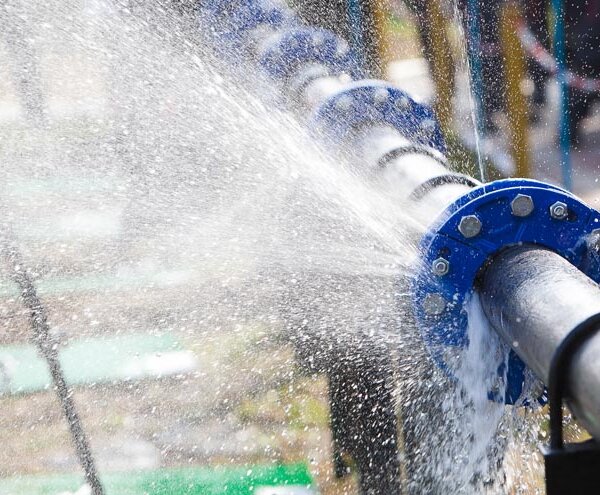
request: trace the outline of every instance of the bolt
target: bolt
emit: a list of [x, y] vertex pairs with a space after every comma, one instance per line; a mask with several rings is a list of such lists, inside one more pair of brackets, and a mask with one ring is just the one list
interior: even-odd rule
[[339, 40], [337, 46], [336, 45], [335, 55], [337, 58], [341, 58], [347, 55], [349, 51], [349, 45], [344, 41]]
[[384, 104], [388, 101], [389, 97], [389, 93], [387, 89], [383, 88], [377, 88], [373, 93], [373, 99], [376, 104], [380, 105]]
[[430, 315], [436, 316], [441, 314], [445, 311], [446, 307], [446, 301], [441, 294], [437, 293], [430, 293], [425, 296], [423, 303], [423, 308], [426, 313]]
[[599, 253], [600, 249], [600, 229], [594, 229], [589, 235], [587, 239], [587, 243], [588, 249], [592, 249]]
[[430, 119], [426, 119], [421, 122], [420, 127], [424, 135], [431, 136], [435, 130], [436, 126], [436, 124], [434, 120]]
[[450, 265], [449, 261], [442, 257], [440, 257], [433, 261], [432, 266], [432, 272], [438, 276], [442, 276], [446, 275], [449, 271]]
[[344, 73], [338, 76], [338, 80], [339, 82], [344, 84], [348, 84], [353, 81], [351, 75]]
[[534, 203], [532, 197], [528, 195], [521, 194], [517, 194], [511, 203], [511, 210], [513, 215], [517, 217], [527, 217], [533, 212], [534, 208]]
[[349, 95], [344, 95], [339, 98], [335, 104], [337, 110], [345, 113], [346, 112], [350, 111], [354, 103], [352, 97], [348, 96]]
[[459, 232], [466, 238], [471, 238], [476, 236], [480, 233], [482, 226], [481, 222], [477, 216], [473, 215], [467, 215], [461, 218], [458, 228]]
[[401, 111], [405, 111], [409, 109], [410, 105], [410, 103], [409, 99], [405, 96], [401, 96], [394, 101], [394, 104], [397, 109]]
[[325, 36], [321, 33], [315, 33], [312, 38], [312, 44], [315, 48], [319, 48], [322, 47], [325, 42]]
[[550, 206], [550, 213], [551, 217], [557, 220], [563, 220], [567, 218], [568, 214], [568, 207], [564, 202], [558, 201]]

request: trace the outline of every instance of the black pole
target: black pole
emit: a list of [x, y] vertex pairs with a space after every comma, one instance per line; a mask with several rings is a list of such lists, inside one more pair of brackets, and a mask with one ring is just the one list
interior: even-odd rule
[[97, 471], [86, 434], [84, 430], [74, 402], [72, 393], [67, 384], [60, 362], [57, 348], [50, 334], [46, 311], [40, 299], [18, 251], [15, 247], [2, 246], [2, 256], [6, 260], [11, 279], [18, 285], [23, 303], [29, 311], [29, 317], [34, 337], [34, 341], [40, 353], [47, 363], [59, 399], [64, 413], [67, 419], [71, 434], [75, 444], [76, 452], [93, 495], [104, 495], [104, 490]]

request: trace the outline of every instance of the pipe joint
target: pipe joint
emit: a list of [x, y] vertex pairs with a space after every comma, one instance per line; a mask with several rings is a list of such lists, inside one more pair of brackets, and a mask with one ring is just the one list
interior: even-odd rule
[[425, 105], [416, 102], [400, 89], [380, 80], [362, 80], [349, 84], [339, 91], [329, 96], [316, 111], [313, 120], [313, 126], [322, 133], [331, 137], [338, 142], [344, 142], [355, 131], [370, 127], [386, 125], [396, 130], [412, 143], [430, 147], [442, 153], [446, 150], [441, 128], [432, 109]]
[[278, 29], [295, 26], [299, 23], [293, 12], [282, 3], [260, 0], [242, 0], [234, 1], [212, 0], [202, 3], [198, 10], [202, 26], [210, 26], [212, 39], [216, 48], [226, 51], [230, 56], [238, 57], [248, 45], [246, 38], [249, 34], [261, 28]]
[[[423, 338], [436, 363], [452, 376], [451, 363], [445, 361], [444, 356], [457, 354], [449, 350], [468, 346], [466, 303], [473, 292], [479, 272], [493, 256], [511, 245], [532, 244], [546, 248], [558, 254], [596, 281], [600, 280], [600, 261], [593, 243], [588, 240], [600, 226], [600, 212], [590, 208], [565, 190], [538, 181], [509, 179], [494, 182], [475, 188], [455, 201], [438, 217], [422, 240], [420, 247], [421, 255], [411, 289], [415, 314]], [[505, 402], [511, 404], [518, 400], [523, 390], [525, 366], [515, 354], [509, 357]], [[449, 268], [443, 276], [432, 272], [432, 265], [439, 259], [447, 260]], [[563, 207], [562, 219], [558, 222], [551, 207], [560, 203]], [[435, 307], [430, 303], [433, 297], [436, 302]]]
[[346, 73], [353, 76], [358, 74], [358, 66], [355, 57], [351, 51], [348, 43], [330, 30], [310, 27], [294, 27], [287, 29], [281, 30], [265, 40], [259, 54], [259, 62], [263, 69], [272, 77], [276, 79], [287, 79], [299, 68], [306, 65], [318, 64], [326, 67], [329, 74], [341, 74]]

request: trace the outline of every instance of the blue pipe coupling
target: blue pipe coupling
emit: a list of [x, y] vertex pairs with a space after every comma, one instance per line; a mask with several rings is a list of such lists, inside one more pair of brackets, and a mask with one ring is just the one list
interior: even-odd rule
[[[566, 190], [534, 180], [510, 179], [497, 181], [475, 188], [448, 206], [432, 225], [420, 244], [420, 257], [411, 289], [416, 319], [423, 338], [435, 362], [451, 376], [456, 368], [454, 360], [458, 349], [468, 347], [466, 304], [473, 293], [478, 274], [492, 257], [506, 247], [523, 244], [533, 244], [552, 250], [567, 260], [595, 281], [600, 282], [600, 259], [594, 243], [589, 241], [600, 236], [600, 213], [584, 204]], [[525, 365], [511, 349], [507, 369], [502, 367], [497, 371], [501, 376], [506, 374], [506, 391], [502, 398], [490, 390], [490, 398], [510, 404], [517, 402], [523, 391], [525, 380]]]
[[[215, 46], [229, 54], [233, 61], [242, 57], [255, 60], [266, 74], [276, 81], [287, 84], [304, 68], [319, 68], [314, 72], [318, 77], [347, 75], [349, 79], [362, 76], [356, 57], [345, 40], [329, 30], [302, 25], [287, 7], [278, 3], [262, 0], [212, 0], [203, 3], [199, 9], [202, 22], [213, 30]], [[354, 130], [379, 125], [385, 125], [396, 129], [411, 142], [433, 148], [441, 153], [445, 153], [445, 145], [440, 126], [431, 108], [416, 102], [403, 91], [383, 81], [373, 80], [360, 80], [344, 85], [337, 91], [325, 97], [309, 120], [310, 127], [320, 136], [325, 136], [332, 143], [344, 143]], [[254, 47], [254, 53], [245, 52], [243, 48], [253, 43], [248, 38], [252, 32], [261, 32], [262, 38]]]
[[376, 80], [362, 80], [348, 84], [339, 91], [326, 98], [315, 112], [312, 123], [315, 129], [338, 142], [344, 142], [354, 130], [380, 125], [384, 125], [395, 129], [412, 143], [430, 147], [442, 153], [446, 151], [442, 130], [433, 110], [428, 106], [416, 102], [400, 89], [384, 81]]

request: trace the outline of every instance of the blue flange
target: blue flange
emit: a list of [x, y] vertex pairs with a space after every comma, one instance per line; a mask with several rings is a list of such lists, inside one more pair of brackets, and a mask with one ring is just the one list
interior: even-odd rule
[[280, 31], [271, 37], [260, 53], [259, 61], [264, 70], [274, 78], [283, 79], [288, 77], [301, 65], [311, 63], [326, 65], [332, 74], [347, 73], [354, 76], [358, 74], [358, 65], [346, 41], [338, 36], [330, 30], [310, 27], [296, 27]]
[[[477, 275], [488, 260], [505, 247], [524, 243], [540, 245], [557, 253], [596, 281], [600, 281], [600, 257], [591, 256], [585, 238], [600, 227], [600, 213], [584, 204], [567, 191], [538, 181], [508, 179], [490, 183], [474, 189], [454, 202], [439, 216], [421, 242], [421, 258], [411, 289], [417, 322], [429, 350], [436, 362], [451, 374], [451, 364], [444, 359], [452, 348], [465, 347], [468, 343], [465, 304], [472, 293]], [[516, 355], [511, 355], [507, 372], [507, 389], [504, 401], [512, 405], [522, 393], [525, 366]]]
[[314, 129], [329, 136], [338, 142], [343, 140], [354, 130], [377, 124], [388, 125], [398, 130], [411, 142], [429, 146], [443, 153], [446, 149], [441, 129], [432, 109], [411, 99], [405, 92], [383, 81], [375, 80], [362, 80], [347, 85], [340, 91], [327, 98], [316, 111], [312, 123]]
[[244, 36], [250, 31], [263, 25], [272, 27], [293, 26], [298, 22], [292, 11], [280, 3], [261, 0], [239, 0], [235, 1], [213, 0], [202, 4], [198, 9], [202, 26], [211, 26], [212, 30], [211, 35], [217, 49], [227, 51], [233, 55], [240, 56], [240, 52], [244, 47]]

